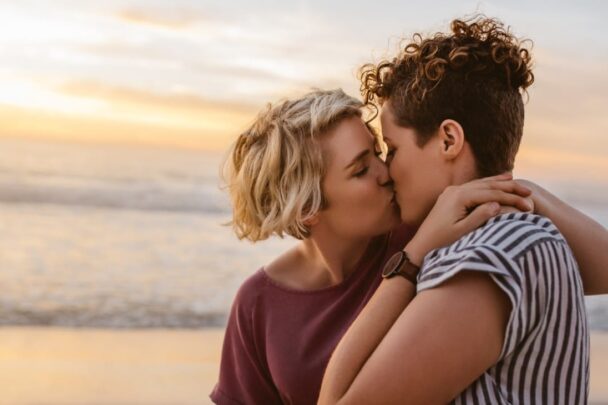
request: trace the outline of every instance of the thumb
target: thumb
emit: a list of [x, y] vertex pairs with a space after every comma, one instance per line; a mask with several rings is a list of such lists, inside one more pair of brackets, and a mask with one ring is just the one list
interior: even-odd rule
[[498, 214], [500, 210], [500, 205], [496, 202], [488, 202], [478, 206], [464, 218], [460, 222], [461, 226], [466, 233], [470, 232], [476, 229], [482, 225], [488, 220]]

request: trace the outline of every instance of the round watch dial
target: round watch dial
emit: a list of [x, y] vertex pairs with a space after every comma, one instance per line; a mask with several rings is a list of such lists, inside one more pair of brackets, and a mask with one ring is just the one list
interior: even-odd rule
[[399, 251], [392, 256], [391, 257], [386, 263], [384, 267], [382, 275], [385, 277], [389, 276], [392, 273], [398, 268], [402, 261], [403, 257], [403, 251]]

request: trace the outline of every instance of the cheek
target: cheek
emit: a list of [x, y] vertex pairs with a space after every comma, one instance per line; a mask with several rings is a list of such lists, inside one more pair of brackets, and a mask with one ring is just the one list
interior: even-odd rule
[[359, 182], [358, 184], [354, 184], [349, 191], [348, 196], [345, 196], [344, 200], [346, 207], [349, 207], [350, 215], [357, 215], [361, 212], [367, 212], [369, 214], [376, 212], [380, 212], [382, 207], [379, 203], [383, 196], [382, 191], [375, 180], [369, 178]]
[[388, 203], [390, 196], [387, 190], [381, 189], [376, 182], [370, 178], [352, 185], [342, 192], [331, 207], [333, 220], [338, 228], [348, 230], [353, 234], [358, 234], [370, 228], [378, 227], [383, 218], [390, 215], [390, 207]]
[[410, 177], [409, 179], [410, 174], [406, 165], [405, 159], [401, 156], [396, 156], [391, 162], [389, 168], [389, 174], [392, 179], [394, 183], [394, 187], [398, 194], [404, 194], [408, 188], [407, 186], [411, 181]]

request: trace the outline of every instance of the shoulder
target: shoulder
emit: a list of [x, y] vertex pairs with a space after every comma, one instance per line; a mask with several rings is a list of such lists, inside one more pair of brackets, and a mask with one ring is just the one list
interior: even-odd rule
[[476, 230], [466, 235], [451, 245], [431, 252], [425, 259], [452, 259], [469, 256], [473, 253], [481, 253], [491, 251], [510, 260], [514, 260], [537, 245], [546, 241], [565, 243], [565, 240], [557, 228], [548, 218], [534, 214], [522, 213], [511, 213], [497, 216], [491, 219], [484, 225]]
[[266, 281], [271, 283], [276, 286], [287, 287], [295, 290], [306, 289], [306, 282], [310, 272], [310, 267], [304, 258], [300, 249], [300, 244], [282, 253], [269, 263], [265, 265], [260, 272]]
[[521, 281], [520, 258], [528, 252], [536, 251], [539, 245], [550, 243], [565, 244], [565, 240], [554, 225], [548, 218], [532, 214], [522, 213], [512, 213], [495, 217], [488, 221], [485, 225], [470, 233], [451, 245], [431, 252], [425, 257], [419, 280], [424, 285], [436, 285], [440, 280], [448, 278], [463, 270], [471, 270], [505, 276], [518, 282]]
[[490, 246], [496, 250], [504, 253], [508, 257], [515, 258], [528, 251], [537, 245], [547, 241], [561, 243], [565, 243], [565, 240], [559, 231], [549, 218], [533, 214], [523, 213], [512, 213], [499, 216], [492, 219], [484, 226], [480, 229], [477, 236], [472, 244], [479, 246], [483, 245]]
[[233, 309], [239, 310], [247, 308], [251, 309], [255, 307], [259, 298], [264, 292], [267, 286], [268, 282], [267, 278], [262, 267], [245, 280], [238, 289], [233, 302]]

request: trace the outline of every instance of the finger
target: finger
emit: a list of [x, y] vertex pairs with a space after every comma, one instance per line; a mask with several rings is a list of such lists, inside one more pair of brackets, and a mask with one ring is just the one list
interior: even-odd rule
[[531, 208], [529, 211], [530, 212], [535, 213], [537, 212], [537, 208], [535, 204], [534, 199], [531, 197], [527, 197], [526, 200]]
[[475, 180], [456, 187], [467, 190], [471, 189], [488, 188], [500, 189], [506, 191], [516, 193], [520, 195], [527, 196], [532, 193], [532, 189], [526, 186], [524, 183], [514, 180], [510, 174], [502, 176], [496, 176]]
[[532, 190], [516, 181], [512, 180], [506, 181], [493, 181], [485, 182], [475, 187], [478, 188], [482, 188], [498, 190], [515, 194], [526, 197], [532, 194]]
[[471, 190], [471, 192], [464, 194], [466, 199], [463, 203], [467, 208], [473, 208], [479, 205], [491, 202], [496, 202], [501, 205], [511, 206], [523, 211], [530, 211], [534, 208], [527, 199], [519, 195], [500, 190], [488, 189], [482, 190]]
[[500, 210], [500, 205], [495, 202], [488, 202], [478, 206], [469, 214], [458, 223], [463, 233], [467, 233], [471, 232], [476, 229], [482, 225], [488, 220], [498, 214]]
[[515, 181], [511, 180], [504, 180], [502, 181], [488, 181], [477, 183], [467, 183], [463, 185], [459, 186], [464, 192], [473, 192], [476, 190], [499, 190], [523, 196], [528, 196], [532, 194], [532, 190], [525, 186]]

